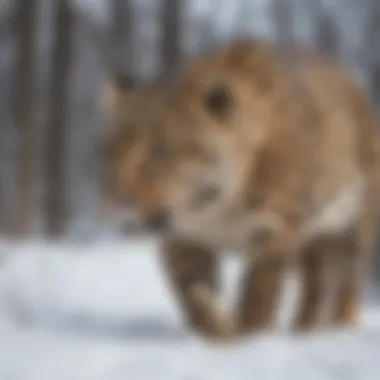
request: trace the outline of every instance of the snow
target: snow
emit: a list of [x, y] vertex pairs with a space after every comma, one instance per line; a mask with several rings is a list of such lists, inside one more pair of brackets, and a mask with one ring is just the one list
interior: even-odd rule
[[[219, 346], [205, 341], [188, 330], [182, 323], [182, 317], [163, 275], [153, 242], [132, 240], [125, 242], [98, 241], [86, 244], [66, 243], [62, 245], [36, 242], [12, 244], [3, 242], [0, 246], [0, 339], [0, 380], [86, 380], [90, 379], [169, 380], [289, 379], [293, 380], [378, 379], [380, 368], [380, 306], [367, 302], [361, 326], [353, 330], [315, 333], [307, 336], [296, 336], [284, 331], [250, 337], [243, 341], [229, 346]], [[232, 260], [227, 260], [225, 274], [229, 286], [234, 284], [234, 277], [240, 272], [237, 264]]]

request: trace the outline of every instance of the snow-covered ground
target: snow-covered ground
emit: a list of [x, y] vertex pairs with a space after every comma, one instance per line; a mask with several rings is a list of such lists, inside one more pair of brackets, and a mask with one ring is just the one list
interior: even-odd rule
[[[90, 379], [119, 380], [233, 380], [257, 379], [290, 380], [332, 380], [339, 379], [378, 380], [380, 376], [380, 308], [369, 302], [366, 308], [361, 327], [353, 331], [323, 332], [306, 337], [293, 336], [284, 332], [249, 339], [241, 343], [226, 347], [216, 346], [201, 340], [183, 327], [180, 313], [160, 271], [160, 265], [152, 244], [146, 241], [131, 241], [127, 243], [112, 243], [104, 241], [85, 245], [72, 243], [60, 246], [31, 242], [24, 244], [0, 246], [0, 380], [86, 380]], [[239, 268], [232, 259], [225, 264], [227, 283], [232, 287]]]

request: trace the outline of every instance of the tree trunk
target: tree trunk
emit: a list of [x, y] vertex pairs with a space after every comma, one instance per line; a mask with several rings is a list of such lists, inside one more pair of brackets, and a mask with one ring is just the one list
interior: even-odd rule
[[[380, 56], [379, 52], [380, 44], [380, 5], [378, 1], [372, 0], [369, 5], [370, 7], [370, 11], [367, 22], [366, 47], [366, 63], [368, 70], [371, 97], [375, 107], [376, 115], [379, 119], [380, 115]], [[376, 240], [374, 256], [374, 262], [372, 268], [373, 279], [377, 287], [380, 287], [380, 234], [378, 234]], [[380, 231], [380, 223], [376, 224], [377, 231]], [[378, 131], [380, 127], [377, 125]]]
[[[101, 59], [105, 61], [105, 66], [106, 74], [117, 77], [120, 79], [123, 77], [132, 79], [133, 69], [133, 39], [131, 17], [132, 13], [131, 4], [131, 0], [112, 0], [110, 3], [110, 15], [111, 20], [109, 29], [103, 39], [98, 32], [95, 43], [97, 44]], [[99, 201], [100, 219], [106, 219], [107, 211], [107, 196], [105, 188], [105, 168], [103, 167], [104, 161], [102, 155], [104, 150], [101, 150], [99, 159], [100, 165], [100, 178], [99, 182], [100, 192]], [[103, 56], [108, 54], [108, 57]], [[101, 140], [104, 138], [101, 135]]]
[[111, 69], [120, 74], [130, 73], [132, 69], [133, 59], [132, 49], [131, 12], [131, 0], [112, 0], [111, 5], [111, 17], [112, 21], [109, 39], [111, 45], [113, 60], [113, 66]]
[[280, 47], [285, 47], [290, 44], [294, 42], [293, 21], [293, 5], [292, 1], [286, 0], [274, 0], [272, 9], [273, 15], [275, 34], [277, 42]]
[[15, 22], [15, 30], [17, 38], [17, 61], [15, 71], [13, 115], [15, 125], [18, 130], [19, 142], [18, 147], [17, 170], [17, 180], [14, 198], [14, 202], [11, 213], [10, 233], [17, 236], [22, 236], [29, 232], [30, 228], [33, 199], [33, 186], [35, 178], [35, 141], [34, 98], [35, 74], [34, 70], [35, 66], [35, 35], [37, 0], [19, 0], [17, 4], [17, 12]]
[[168, 77], [174, 74], [180, 65], [181, 55], [181, 37], [180, 33], [181, 17], [181, 5], [183, 2], [179, 0], [163, 0], [162, 5], [162, 34], [161, 57], [162, 64], [161, 69], [162, 76]]
[[47, 189], [45, 210], [46, 214], [46, 227], [48, 236], [55, 238], [60, 236], [63, 231], [65, 220], [65, 153], [66, 145], [65, 143], [66, 135], [65, 131], [67, 123], [67, 92], [69, 80], [70, 50], [71, 46], [70, 31], [71, 16], [69, 6], [69, 0], [55, 0], [55, 15], [53, 23], [55, 40], [52, 55], [52, 63], [49, 113], [47, 122], [46, 137], [47, 150], [46, 155], [47, 165], [46, 169]]

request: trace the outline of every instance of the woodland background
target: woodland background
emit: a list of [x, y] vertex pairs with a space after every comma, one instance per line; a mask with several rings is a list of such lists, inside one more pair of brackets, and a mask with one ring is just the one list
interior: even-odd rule
[[[378, 380], [380, 371], [380, 257], [379, 253], [366, 288], [361, 325], [351, 331], [330, 331], [303, 336], [281, 334], [254, 336], [241, 344], [224, 349], [205, 342], [187, 329], [178, 303], [161, 268], [157, 247], [150, 239], [133, 236], [122, 237], [102, 220], [100, 193], [100, 164], [99, 145], [105, 126], [105, 116], [100, 104], [102, 85], [108, 70], [124, 71], [142, 80], [170, 74], [205, 49], [241, 36], [254, 35], [283, 43], [292, 41], [316, 46], [339, 59], [352, 72], [378, 108], [380, 104], [380, 0], [31, 0], [0, 0], [0, 379], [29, 380], [94, 380], [231, 380], [279, 380], [339, 380], [343, 379]], [[242, 273], [235, 255], [226, 255], [221, 270], [226, 300], [235, 300]], [[297, 295], [297, 277], [290, 273], [279, 317], [286, 322], [293, 312]]]
[[28, 237], [32, 236], [87, 239], [98, 237], [104, 229], [101, 219], [99, 195], [100, 166], [98, 148], [104, 125], [105, 117], [100, 106], [101, 88], [105, 73], [103, 62], [108, 68], [126, 71], [142, 79], [169, 74], [203, 50], [238, 36], [257, 35], [280, 42], [289, 41], [315, 45], [340, 59], [354, 74], [376, 104], [380, 104], [380, 2], [376, 0], [135, 0], [1, 0], [0, 13], [0, 231], [6, 236]]

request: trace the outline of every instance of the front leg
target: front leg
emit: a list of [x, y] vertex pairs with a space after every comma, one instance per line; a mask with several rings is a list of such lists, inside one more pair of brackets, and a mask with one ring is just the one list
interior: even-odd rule
[[164, 267], [168, 275], [178, 300], [187, 319], [188, 324], [203, 335], [213, 339], [224, 340], [233, 338], [236, 334], [233, 318], [221, 309], [218, 299], [220, 287], [219, 268], [218, 266], [219, 262], [218, 257], [210, 250], [206, 248], [177, 241], [170, 241], [163, 244], [162, 254]]
[[338, 240], [334, 254], [335, 258], [335, 268], [337, 279], [337, 289], [336, 298], [333, 306], [331, 318], [331, 324], [337, 326], [354, 326], [358, 324], [363, 301], [364, 288], [366, 277], [366, 272], [371, 262], [374, 245], [375, 232], [374, 227], [376, 224], [375, 216], [369, 214], [351, 231]]
[[248, 261], [247, 267], [243, 279], [241, 290], [241, 297], [238, 304], [239, 324], [239, 331], [242, 336], [254, 331], [267, 330], [273, 328], [275, 325], [277, 314], [277, 309], [281, 294], [282, 283], [286, 269], [293, 258], [296, 250], [295, 239], [294, 233], [290, 231], [286, 232], [284, 231], [280, 233], [267, 234], [265, 241], [260, 240], [259, 244], [256, 239], [249, 250], [253, 251], [247, 253], [252, 256]]
[[242, 295], [239, 305], [239, 314], [240, 334], [245, 334], [255, 330], [264, 330], [273, 328], [275, 324], [277, 308], [285, 266], [285, 261], [276, 256], [266, 257], [263, 255], [253, 264], [249, 264], [243, 280], [242, 289]]
[[308, 244], [300, 255], [299, 266], [300, 271], [301, 293], [300, 301], [294, 322], [294, 329], [299, 332], [313, 329], [319, 324], [319, 315], [323, 305], [324, 297], [324, 293], [325, 269], [330, 261], [334, 251], [334, 247], [330, 239], [319, 239]]

